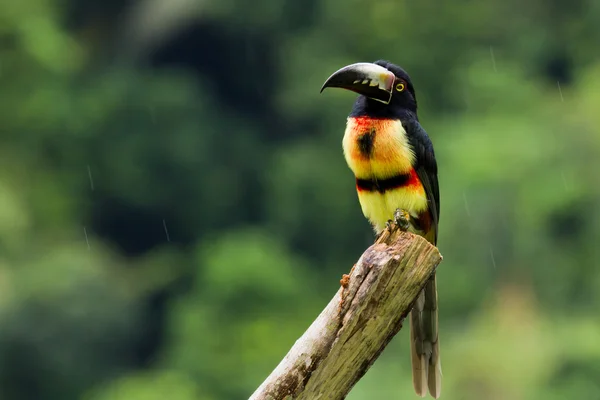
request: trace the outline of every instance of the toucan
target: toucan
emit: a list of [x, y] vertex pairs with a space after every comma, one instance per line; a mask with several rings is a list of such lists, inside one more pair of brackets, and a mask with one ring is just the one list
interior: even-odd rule
[[[322, 86], [321, 92], [326, 88], [341, 88], [356, 92], [358, 96], [348, 117], [342, 142], [343, 152], [346, 162], [356, 179], [356, 188], [362, 212], [369, 221], [376, 233], [381, 233], [397, 212], [401, 212], [408, 221], [408, 230], [422, 236], [432, 244], [437, 245], [440, 206], [437, 164], [431, 140], [419, 121], [414, 87], [408, 74], [404, 69], [385, 60], [380, 60], [373, 63], [363, 62], [348, 65], [333, 73]], [[434, 398], [440, 397], [442, 376], [438, 332], [438, 315], [436, 278], [433, 274], [417, 298], [410, 313], [410, 340], [413, 383], [416, 394], [423, 397], [429, 393]]]

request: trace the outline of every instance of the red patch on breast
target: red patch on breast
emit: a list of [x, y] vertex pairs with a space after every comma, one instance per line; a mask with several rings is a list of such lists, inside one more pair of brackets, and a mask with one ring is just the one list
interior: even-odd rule
[[375, 119], [373, 119], [369, 117], [351, 117], [354, 122], [357, 129], [369, 127], [371, 126], [374, 120]]
[[355, 129], [359, 132], [368, 131], [373, 128], [379, 128], [393, 120], [385, 118], [358, 117], [351, 117], [352, 120], [355, 126]]
[[417, 174], [416, 170], [412, 169], [411, 169], [410, 173], [410, 177], [408, 181], [405, 186], [410, 187], [416, 189], [420, 189], [422, 186], [421, 182]]

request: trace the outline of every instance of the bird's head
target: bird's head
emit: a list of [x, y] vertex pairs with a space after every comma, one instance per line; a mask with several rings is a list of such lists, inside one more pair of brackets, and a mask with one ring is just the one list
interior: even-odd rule
[[402, 68], [387, 61], [381, 60], [372, 63], [355, 63], [342, 68], [332, 74], [325, 82], [321, 88], [321, 92], [328, 87], [336, 87], [354, 91], [360, 95], [354, 105], [351, 116], [365, 116], [385, 118], [398, 118], [408, 112], [416, 115], [417, 107], [416, 97], [412, 83], [408, 74]]

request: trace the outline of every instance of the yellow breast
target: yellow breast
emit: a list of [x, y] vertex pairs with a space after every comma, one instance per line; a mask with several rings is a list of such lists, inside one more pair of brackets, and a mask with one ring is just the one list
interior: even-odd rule
[[[348, 120], [343, 140], [344, 155], [349, 166], [357, 178], [368, 179], [375, 177], [381, 179], [404, 173], [410, 172], [416, 156], [410, 145], [404, 128], [399, 120], [377, 119], [362, 117], [352, 118], [348, 118]], [[371, 139], [371, 144], [367, 143]]]
[[398, 208], [406, 210], [415, 216], [427, 209], [427, 200], [425, 192], [413, 168], [416, 156], [409, 142], [404, 128], [399, 120], [359, 118], [348, 118], [347, 126], [343, 140], [344, 156], [349, 167], [358, 179], [381, 180], [403, 174], [410, 174], [411, 178], [402, 186], [387, 190], [383, 192], [358, 190], [358, 195], [363, 213], [369, 220], [377, 231], [384, 229], [386, 222], [392, 218], [394, 211]]

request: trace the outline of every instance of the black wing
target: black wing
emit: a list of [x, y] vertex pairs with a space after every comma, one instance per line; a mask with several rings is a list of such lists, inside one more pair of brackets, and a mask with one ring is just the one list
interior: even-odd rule
[[432, 143], [426, 132], [417, 120], [413, 120], [405, 125], [409, 140], [413, 147], [416, 157], [415, 170], [424, 188], [428, 202], [433, 224], [433, 228], [435, 231], [435, 244], [437, 244], [438, 226], [440, 206], [437, 164]]

